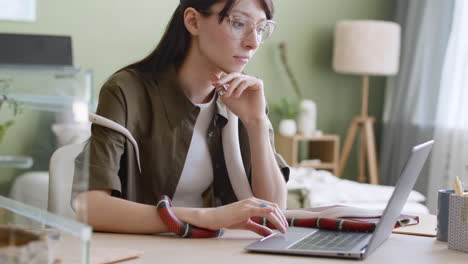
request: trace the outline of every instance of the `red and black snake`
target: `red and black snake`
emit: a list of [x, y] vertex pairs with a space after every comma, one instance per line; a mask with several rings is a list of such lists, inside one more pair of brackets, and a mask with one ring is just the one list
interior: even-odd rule
[[158, 214], [163, 222], [169, 230], [174, 233], [183, 238], [205, 238], [220, 237], [223, 233], [223, 229], [215, 230], [211, 230], [194, 226], [190, 224], [184, 222], [177, 218], [177, 216], [171, 211], [172, 203], [169, 197], [165, 195], [163, 195], [157, 205], [157, 210]]
[[[340, 231], [355, 232], [372, 232], [376, 229], [376, 224], [374, 223], [361, 222], [348, 220], [331, 218], [322, 218], [309, 218], [303, 219], [291, 218], [287, 218], [288, 225], [292, 227], [303, 227], [324, 229]], [[263, 217], [252, 217], [251, 220], [257, 223], [268, 227], [273, 229], [276, 227]]]
[[[177, 218], [177, 216], [171, 211], [172, 203], [169, 197], [165, 195], [163, 195], [157, 205], [158, 214], [163, 222], [170, 231], [183, 238], [209, 238], [222, 236], [224, 229], [215, 230], [211, 230], [194, 226], [184, 222]], [[346, 220], [327, 218], [311, 218], [303, 219], [289, 218], [287, 219], [289, 226], [317, 228], [341, 231], [364, 232], [374, 232], [376, 225], [375, 223], [369, 223]], [[257, 223], [273, 229], [275, 227], [263, 217], [252, 217], [251, 220]]]

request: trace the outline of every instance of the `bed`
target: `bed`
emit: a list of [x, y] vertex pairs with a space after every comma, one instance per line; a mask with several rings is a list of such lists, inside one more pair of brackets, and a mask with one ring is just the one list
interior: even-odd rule
[[[290, 180], [287, 185], [288, 189], [288, 209], [306, 208], [311, 207], [334, 205], [343, 205], [354, 206], [369, 209], [383, 210], [391, 196], [394, 187], [390, 186], [366, 184], [339, 178], [327, 171], [323, 170], [317, 170], [310, 168], [291, 168]], [[403, 213], [420, 215], [429, 214], [428, 208], [423, 204], [425, 201], [425, 196], [416, 191], [412, 191], [403, 209]]]

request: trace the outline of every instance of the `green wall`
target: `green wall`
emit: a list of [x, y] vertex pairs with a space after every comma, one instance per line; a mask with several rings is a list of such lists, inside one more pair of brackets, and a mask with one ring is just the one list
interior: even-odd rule
[[[248, 67], [246, 71], [264, 79], [268, 103], [278, 102], [280, 98], [293, 95], [293, 91], [279, 63], [278, 54], [276, 47], [280, 41], [286, 41], [289, 63], [298, 80], [305, 97], [316, 101], [318, 109], [318, 128], [327, 133], [340, 134], [342, 143], [352, 116], [360, 113], [360, 77], [343, 75], [332, 72], [331, 65], [334, 26], [337, 20], [346, 19], [392, 19], [394, 10], [394, 0], [276, 0], [276, 11], [275, 20], [279, 23], [271, 41], [267, 42], [259, 51]], [[71, 35], [73, 40], [74, 64], [80, 67], [94, 71], [94, 94], [97, 95], [104, 80], [117, 69], [146, 55], [154, 48], [178, 2], [174, 0], [140, 0], [136, 1], [118, 0], [37, 0], [37, 21], [33, 23], [0, 21], [0, 32], [66, 35]], [[377, 117], [376, 134], [379, 139], [385, 81], [385, 78], [371, 78], [369, 114]], [[355, 154], [348, 163], [345, 178], [355, 178]], [[10, 144], [6, 141], [0, 147], [7, 150]], [[11, 133], [15, 134], [15, 127]]]
[[[272, 43], [266, 44], [249, 66], [249, 72], [254, 72], [263, 78], [267, 89], [266, 93], [269, 103], [277, 102], [281, 97], [294, 96], [294, 92], [279, 62], [276, 44], [282, 41], [286, 41], [289, 64], [298, 81], [304, 96], [316, 102], [318, 115], [317, 127], [325, 133], [340, 135], [342, 147], [352, 116], [360, 114], [361, 80], [359, 76], [336, 74], [332, 69], [333, 38], [334, 28], [336, 21], [346, 19], [365, 19], [392, 20], [394, 11], [394, 0], [285, 0], [276, 2], [276, 14], [275, 19], [279, 24], [277, 30], [274, 34]], [[372, 77], [370, 83], [369, 108], [369, 114], [376, 117], [376, 143], [380, 142], [380, 133], [385, 87], [385, 78], [379, 77]], [[346, 178], [355, 179], [357, 174], [357, 156], [355, 152], [355, 147], [348, 161], [344, 176]]]

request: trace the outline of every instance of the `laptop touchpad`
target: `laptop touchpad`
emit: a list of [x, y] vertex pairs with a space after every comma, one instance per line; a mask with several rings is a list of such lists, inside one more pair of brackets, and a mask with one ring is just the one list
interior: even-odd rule
[[261, 239], [246, 247], [246, 249], [278, 249], [285, 248], [289, 247], [292, 243], [296, 242], [317, 231], [319, 229], [305, 228], [289, 227], [286, 234], [276, 233], [267, 237]]

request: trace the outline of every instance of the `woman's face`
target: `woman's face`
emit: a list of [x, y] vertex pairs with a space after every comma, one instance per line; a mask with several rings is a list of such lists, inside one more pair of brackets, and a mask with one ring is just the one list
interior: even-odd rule
[[[211, 10], [215, 14], [208, 17], [202, 18], [200, 22], [200, 31], [198, 37], [198, 45], [200, 54], [217, 69], [227, 73], [236, 72], [241, 72], [249, 61], [254, 55], [260, 44], [260, 40], [255, 31], [242, 38], [232, 32], [231, 25], [227, 17], [220, 24], [218, 14], [224, 7], [225, 3], [221, 2], [212, 6]], [[243, 18], [249, 18], [255, 25], [266, 20], [266, 15], [258, 0], [238, 0], [227, 15]]]

